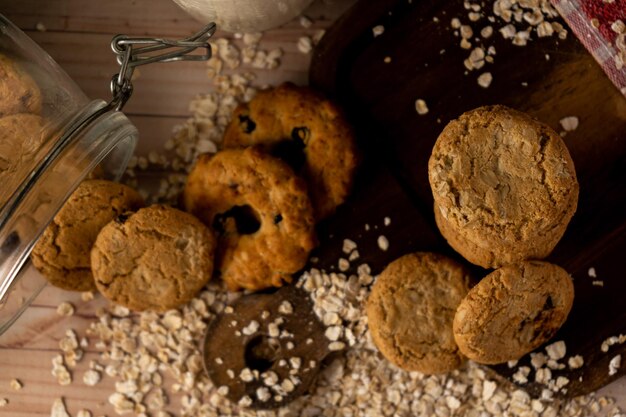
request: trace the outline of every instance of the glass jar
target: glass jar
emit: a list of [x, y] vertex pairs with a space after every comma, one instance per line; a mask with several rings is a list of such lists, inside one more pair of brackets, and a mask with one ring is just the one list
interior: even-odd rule
[[78, 87], [49, 56], [21, 31], [0, 14], [0, 335], [10, 326], [44, 287], [46, 280], [30, 265], [29, 255], [35, 242], [66, 200], [82, 180], [92, 172], [99, 177], [115, 180], [121, 176], [134, 149], [138, 135], [137, 130], [125, 115], [102, 100], [89, 100]]
[[[208, 39], [215, 33], [216, 25], [211, 23], [192, 36], [181, 40], [139, 37], [134, 39], [120, 34], [113, 38], [111, 45], [121, 69], [111, 80], [112, 101], [89, 100], [78, 87], [49, 56], [21, 31], [0, 14], [0, 335], [13, 323], [45, 286], [46, 280], [30, 265], [29, 256], [35, 243], [58, 211], [83, 179], [89, 176], [116, 181], [121, 177], [133, 152], [138, 136], [138, 131], [120, 110], [132, 93], [132, 74], [135, 67], [156, 62], [193, 61], [207, 61], [212, 54]], [[194, 53], [199, 49], [204, 51], [200, 54]]]

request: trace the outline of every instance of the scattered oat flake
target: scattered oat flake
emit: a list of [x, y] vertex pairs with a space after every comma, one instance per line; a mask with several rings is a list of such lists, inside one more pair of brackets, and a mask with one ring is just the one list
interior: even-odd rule
[[82, 409], [77, 412], [76, 417], [92, 417], [92, 415], [91, 411], [84, 409]]
[[578, 369], [582, 367], [584, 363], [584, 358], [580, 355], [576, 355], [571, 357], [568, 359], [568, 365], [570, 369]]
[[392, 60], [390, 56], [386, 56], [385, 58], [384, 56], [383, 62], [387, 64], [391, 62]]
[[279, 305], [278, 312], [281, 314], [289, 315], [293, 313], [293, 307], [291, 303], [289, 301], [285, 300]]
[[94, 293], [91, 291], [86, 291], [81, 293], [81, 299], [86, 302], [94, 299]]
[[71, 417], [67, 411], [64, 402], [62, 398], [58, 398], [56, 399], [55, 399], [52, 406], [51, 411], [50, 417]]
[[344, 254], [350, 254], [353, 250], [357, 249], [357, 243], [350, 239], [344, 239], [343, 241], [342, 250]]
[[618, 354], [611, 359], [609, 363], [609, 376], [615, 375], [618, 371], [618, 370], [621, 366], [621, 356], [622, 355]]
[[63, 316], [71, 316], [74, 314], [75, 310], [74, 306], [71, 303], [67, 302], [62, 302], [57, 306], [57, 310], [56, 311], [58, 315]]
[[304, 36], [299, 38], [297, 45], [298, 51], [304, 54], [308, 54], [312, 51], [313, 47], [313, 42], [311, 38], [307, 36]]
[[12, 379], [10, 382], [10, 386], [13, 390], [18, 391], [22, 389], [23, 385], [18, 379]]
[[380, 25], [379, 25], [372, 27], [372, 32], [374, 37], [377, 37], [383, 34], [385, 29], [384, 26]]
[[389, 247], [389, 242], [387, 238], [383, 235], [380, 235], [377, 240], [378, 247], [383, 251], [387, 251]]
[[428, 114], [429, 110], [426, 103], [423, 99], [417, 99], [415, 102], [415, 108], [417, 112], [419, 115], [423, 115]]
[[596, 271], [594, 267], [590, 267], [588, 270], [588, 276], [592, 278], [597, 278], [597, 276]]
[[385, 226], [389, 226], [391, 223], [391, 218], [389, 217], [385, 217], [383, 220], [383, 222]]
[[343, 272], [347, 271], [350, 267], [350, 263], [347, 259], [343, 258], [340, 258], [338, 261], [338, 267], [339, 271]]
[[45, 32], [47, 29], [45, 25], [41, 22], [38, 22], [35, 27], [37, 31], [41, 32]]
[[302, 15], [301, 17], [300, 15], [299, 21], [300, 25], [304, 28], [309, 28], [312, 26], [313, 22], [309, 17]]
[[83, 383], [88, 386], [94, 386], [98, 383], [99, 383], [101, 379], [101, 373], [95, 370], [91, 369], [84, 372], [83, 377]]
[[565, 131], [573, 131], [577, 129], [579, 122], [579, 121], [578, 117], [574, 116], [568, 116], [570, 117], [565, 117], [560, 120], [560, 123], [562, 127]]
[[5, 398], [0, 398], [0, 408], [3, 407], [4, 407], [9, 404], [9, 400]]
[[602, 280], [593, 280], [592, 283], [593, 286], [603, 287], [604, 285], [604, 281]]
[[550, 358], [550, 359], [557, 360], [564, 358], [566, 354], [566, 345], [564, 341], [558, 341], [546, 346], [545, 350]]
[[491, 83], [493, 78], [491, 73], [489, 72], [485, 72], [478, 77], [477, 81], [480, 87], [487, 88], [489, 87]]

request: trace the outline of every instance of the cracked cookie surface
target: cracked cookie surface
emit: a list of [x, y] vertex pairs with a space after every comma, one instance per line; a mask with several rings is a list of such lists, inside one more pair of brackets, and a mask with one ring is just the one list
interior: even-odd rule
[[527, 259], [541, 259], [549, 255], [560, 239], [576, 209], [578, 197], [578, 185], [573, 162], [561, 137], [548, 126], [523, 113], [501, 106], [486, 106], [465, 113], [445, 127], [434, 147], [429, 162], [429, 179], [435, 202], [435, 209], [440, 230], [453, 248], [471, 262], [486, 268], [493, 268]]
[[215, 246], [215, 239], [211, 231], [192, 215], [167, 206], [155, 205], [140, 210], [128, 216], [123, 214], [106, 225], [99, 234], [91, 252], [91, 260], [94, 278], [98, 290], [109, 300], [134, 310], [144, 310], [165, 311], [179, 306], [191, 300], [211, 278], [213, 270], [213, 258]]
[[6, 202], [22, 180], [27, 176], [34, 165], [35, 156], [44, 143], [45, 138], [42, 134], [43, 119], [37, 115], [22, 113], [0, 117], [0, 184], [0, 202]]
[[462, 353], [476, 362], [487, 364], [496, 364], [517, 359], [537, 348], [552, 338], [565, 321], [573, 304], [574, 290], [571, 278], [566, 271], [556, 265], [539, 261], [529, 261], [514, 265], [502, 267], [483, 278], [480, 283], [473, 287], [458, 307], [453, 324], [454, 337]]
[[41, 113], [42, 99], [41, 92], [38, 86], [28, 73], [23, 70], [20, 65], [1, 53], [0, 56], [0, 116], [9, 115], [19, 113]]
[[67, 290], [80, 291], [96, 290], [91, 269], [90, 252], [100, 230], [113, 219], [123, 213], [136, 210], [143, 206], [143, 199], [135, 190], [122, 184], [103, 180], [85, 180], [77, 188], [51, 222], [38, 241], [31, 254], [32, 263], [46, 278], [53, 285]]
[[277, 87], [259, 92], [249, 103], [239, 105], [234, 112], [233, 117], [224, 134], [224, 147], [229, 148], [256, 145], [263, 146], [264, 150], [288, 162], [294, 170], [306, 179], [316, 218], [321, 219], [328, 217], [347, 197], [352, 184], [354, 172], [357, 165], [357, 153], [353, 131], [338, 107], [311, 89], [287, 83]]
[[457, 307], [469, 290], [470, 277], [468, 271], [461, 265], [449, 258], [434, 253], [418, 252], [401, 257], [390, 263], [380, 275], [374, 285], [368, 299], [366, 308], [370, 331], [374, 342], [383, 355], [394, 364], [406, 370], [432, 374], [448, 372], [459, 367], [465, 360], [455, 343], [452, 331], [452, 322]]
[[294, 174], [287, 164], [254, 148], [226, 149], [214, 155], [201, 155], [189, 175], [183, 197], [186, 210], [194, 214], [217, 233], [219, 241], [215, 267], [230, 290], [246, 289], [257, 290], [273, 286], [278, 287], [291, 280], [291, 275], [305, 266], [309, 253], [316, 244], [313, 211], [307, 192], [306, 183]]

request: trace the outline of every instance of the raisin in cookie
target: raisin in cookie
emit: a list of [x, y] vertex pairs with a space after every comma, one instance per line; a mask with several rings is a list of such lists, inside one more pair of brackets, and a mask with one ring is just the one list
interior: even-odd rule
[[351, 187], [357, 162], [355, 142], [352, 130], [339, 109], [332, 103], [310, 89], [287, 83], [275, 88], [259, 92], [253, 100], [236, 108], [232, 119], [225, 132], [224, 139], [224, 147], [238, 147], [254, 145], [262, 146], [273, 155], [287, 161], [295, 171], [302, 174], [307, 181], [315, 213], [317, 219], [322, 219], [333, 213], [336, 207], [345, 201]]
[[403, 369], [430, 374], [443, 373], [458, 368], [464, 361], [463, 355], [459, 352], [452, 333], [452, 322], [456, 309], [469, 290], [469, 274], [463, 266], [444, 256], [432, 253], [419, 252], [401, 257], [388, 265], [378, 278], [367, 301], [367, 313], [369, 326], [373, 340], [383, 355], [390, 361]]
[[134, 310], [146, 310], [163, 311], [177, 307], [191, 300], [211, 278], [213, 270], [213, 259], [216, 240], [211, 231], [192, 215], [167, 206], [154, 205], [126, 215], [122, 214], [105, 226], [99, 234], [91, 252], [91, 261], [95, 282], [98, 289], [109, 300]]
[[537, 121], [525, 114], [502, 106], [486, 106], [467, 112], [449, 123], [438, 138], [429, 161], [429, 178], [441, 232], [453, 248], [471, 262], [486, 268], [497, 267], [527, 259], [540, 259], [548, 256], [562, 236], [576, 209], [578, 197], [578, 185], [572, 159], [561, 137], [548, 126]]
[[488, 275], [468, 293], [457, 309], [453, 324], [454, 337], [462, 353], [476, 362], [487, 364], [496, 364], [517, 359], [540, 346], [551, 338], [565, 321], [573, 304], [574, 290], [571, 278], [562, 268], [546, 262], [536, 261], [527, 261], [519, 264], [502, 267]]
[[291, 281], [291, 275], [304, 267], [309, 253], [316, 244], [313, 211], [304, 181], [297, 177], [287, 164], [254, 148], [228, 149], [213, 155], [201, 155], [189, 175], [183, 195], [185, 208], [215, 230], [219, 237], [218, 252], [216, 258], [216, 267], [229, 289], [234, 290], [244, 288], [254, 290], [275, 286]]
[[31, 254], [32, 263], [46, 278], [53, 285], [68, 290], [80, 291], [95, 290], [95, 285], [91, 270], [90, 252], [100, 230], [114, 218], [125, 212], [136, 210], [143, 206], [143, 200], [135, 190], [124, 185], [104, 180], [86, 180], [81, 183], [47, 227], [35, 246]]
[[42, 100], [41, 91], [33, 79], [15, 62], [6, 56], [0, 53], [0, 116], [9, 115], [19, 113], [32, 113], [37, 114], [41, 112]]

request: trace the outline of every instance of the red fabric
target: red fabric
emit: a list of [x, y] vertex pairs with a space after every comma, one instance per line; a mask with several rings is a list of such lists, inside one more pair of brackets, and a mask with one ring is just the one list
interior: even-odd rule
[[[616, 65], [615, 56], [618, 52], [615, 44], [617, 34], [611, 28], [611, 24], [618, 19], [626, 23], [626, 0], [616, 0], [611, 3], [600, 0], [550, 0], [567, 23], [571, 30], [592, 54], [619, 90], [626, 96], [626, 64], [619, 70]], [[597, 28], [592, 25], [592, 19], [597, 19], [599, 24]]]

